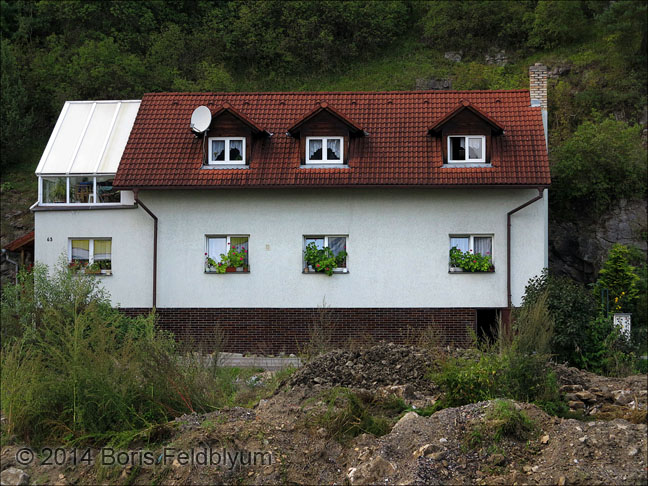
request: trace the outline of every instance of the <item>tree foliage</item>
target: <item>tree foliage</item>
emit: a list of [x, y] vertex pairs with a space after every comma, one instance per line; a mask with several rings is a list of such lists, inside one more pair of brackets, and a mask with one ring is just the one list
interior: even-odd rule
[[587, 214], [598, 215], [610, 207], [612, 203], [623, 198], [646, 197], [647, 155], [641, 140], [641, 127], [610, 119], [597, 122], [586, 121], [577, 128], [573, 135], [555, 149], [551, 154], [552, 164], [553, 189], [552, 208], [560, 212], [570, 214]]

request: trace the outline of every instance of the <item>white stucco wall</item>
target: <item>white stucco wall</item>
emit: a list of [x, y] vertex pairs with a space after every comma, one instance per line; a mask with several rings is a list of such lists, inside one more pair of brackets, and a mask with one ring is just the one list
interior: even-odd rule
[[133, 209], [86, 210], [76, 211], [35, 211], [35, 261], [47, 264], [51, 270], [62, 256], [68, 257], [68, 239], [73, 238], [112, 238], [112, 264], [113, 276], [98, 276], [102, 284], [110, 294], [113, 304], [123, 307], [150, 307], [152, 299], [152, 274], [153, 224], [151, 218], [140, 208]]
[[[243, 190], [141, 191], [140, 198], [159, 218], [157, 307], [316, 307], [324, 298], [331, 307], [505, 307], [507, 303], [506, 280], [506, 213], [537, 195], [537, 190], [507, 189], [313, 189], [309, 190]], [[152, 219], [140, 209], [36, 212], [36, 260], [52, 265], [66, 249], [69, 237], [113, 237], [113, 276], [102, 278], [115, 303], [125, 307], [146, 307], [151, 305]], [[540, 200], [512, 216], [512, 262], [513, 304], [518, 305], [528, 279], [541, 271], [547, 260], [546, 204]], [[349, 273], [341, 275], [302, 274], [302, 237], [314, 234], [348, 234]], [[203, 270], [206, 234], [249, 234], [250, 274], [205, 274]], [[493, 258], [496, 273], [448, 274], [449, 234], [493, 234]]]

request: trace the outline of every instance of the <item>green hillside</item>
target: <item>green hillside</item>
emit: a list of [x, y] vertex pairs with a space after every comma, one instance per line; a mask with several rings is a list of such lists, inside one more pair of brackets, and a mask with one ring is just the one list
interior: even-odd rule
[[13, 189], [33, 196], [34, 186], [24, 174], [34, 169], [65, 99], [133, 99], [152, 91], [407, 90], [444, 84], [458, 90], [528, 88], [527, 66], [541, 61], [550, 67], [549, 118], [550, 147], [554, 181], [552, 208], [555, 217], [566, 219], [585, 212], [595, 218], [620, 198], [644, 198], [646, 193], [646, 151], [641, 139], [646, 120], [647, 29], [645, 1], [543, 0], [520, 1], [356, 2], [264, 1], [218, 2], [178, 0], [173, 2], [145, 1], [98, 2], [1, 0], [2, 69], [1, 137], [3, 194]]

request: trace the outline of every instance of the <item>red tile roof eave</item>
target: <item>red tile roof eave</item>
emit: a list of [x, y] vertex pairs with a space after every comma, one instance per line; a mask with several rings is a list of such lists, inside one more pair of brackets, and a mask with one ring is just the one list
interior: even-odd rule
[[35, 232], [32, 231], [28, 233], [7, 244], [4, 249], [11, 251], [15, 251], [17, 250], [26, 244], [34, 241]]
[[528, 184], [530, 183], [518, 184], [461, 184], [456, 184], [307, 184], [259, 184], [233, 185], [222, 184], [200, 185], [184, 185], [148, 186], [142, 185], [120, 186], [113, 186], [118, 190], [197, 190], [220, 189], [303, 189], [319, 188], [321, 189], [330, 188], [352, 188], [356, 189], [371, 188], [398, 188], [413, 189], [417, 188], [436, 189], [493, 189], [500, 188], [523, 189], [547, 189], [551, 185], [547, 183]]

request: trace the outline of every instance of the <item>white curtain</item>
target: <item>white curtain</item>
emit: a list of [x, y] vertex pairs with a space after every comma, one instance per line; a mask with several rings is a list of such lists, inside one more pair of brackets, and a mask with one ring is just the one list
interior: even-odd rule
[[322, 139], [313, 139], [309, 141], [309, 160], [322, 160]]
[[221, 140], [212, 140], [212, 161], [225, 161], [225, 142]]
[[243, 160], [243, 144], [242, 140], [229, 140], [230, 161], [239, 161]]
[[329, 237], [329, 247], [333, 252], [334, 255], [336, 255], [341, 251], [346, 251], [346, 237]]
[[482, 159], [482, 138], [469, 138], [469, 159]]
[[463, 252], [467, 252], [469, 249], [469, 238], [467, 237], [451, 237], [450, 242], [450, 248], [456, 248], [462, 251]]
[[226, 238], [222, 237], [213, 237], [208, 239], [208, 256], [218, 262], [220, 261], [220, 254], [226, 254], [227, 252]]
[[340, 140], [327, 140], [327, 160], [340, 160]]
[[474, 237], [474, 253], [484, 255], [492, 255], [492, 241], [491, 237]]

